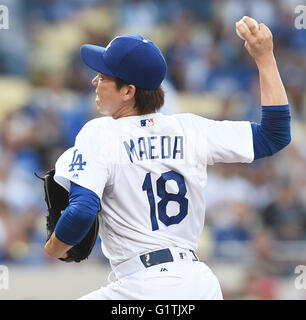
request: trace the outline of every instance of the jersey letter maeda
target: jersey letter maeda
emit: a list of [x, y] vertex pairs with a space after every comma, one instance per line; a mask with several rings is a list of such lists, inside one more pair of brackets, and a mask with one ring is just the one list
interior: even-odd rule
[[167, 136], [149, 136], [147, 137], [140, 137], [137, 139], [130, 139], [130, 141], [123, 141], [127, 154], [129, 158], [132, 163], [136, 160], [140, 161], [144, 160], [165, 159], [184, 159], [184, 141], [183, 136], [173, 136], [175, 137]]

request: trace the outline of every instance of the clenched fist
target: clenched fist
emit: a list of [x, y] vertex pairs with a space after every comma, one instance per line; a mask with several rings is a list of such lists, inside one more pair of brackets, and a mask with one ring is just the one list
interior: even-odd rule
[[260, 23], [258, 29], [255, 23], [247, 16], [242, 19], [248, 25], [249, 31], [244, 28], [242, 24], [238, 22], [236, 23], [236, 27], [244, 38], [246, 40], [244, 45], [248, 52], [254, 59], [257, 64], [260, 63], [266, 59], [270, 59], [273, 54], [273, 37], [271, 32], [269, 28], [264, 24]]

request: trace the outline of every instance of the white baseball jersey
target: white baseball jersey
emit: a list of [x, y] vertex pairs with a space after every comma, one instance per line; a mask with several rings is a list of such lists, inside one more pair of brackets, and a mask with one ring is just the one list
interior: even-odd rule
[[254, 157], [251, 124], [246, 121], [215, 121], [191, 114], [164, 115], [159, 112], [140, 116], [130, 116], [117, 119], [110, 117], [102, 117], [88, 122], [82, 129], [76, 138], [75, 145], [64, 153], [57, 161], [55, 179], [61, 185], [69, 191], [71, 181], [92, 191], [101, 199], [102, 210], [99, 215], [102, 250], [113, 266], [142, 253], [152, 251], [160, 248], [177, 247], [196, 250], [198, 238], [203, 229], [205, 212], [205, 188], [207, 181], [206, 166], [219, 162], [252, 162]]

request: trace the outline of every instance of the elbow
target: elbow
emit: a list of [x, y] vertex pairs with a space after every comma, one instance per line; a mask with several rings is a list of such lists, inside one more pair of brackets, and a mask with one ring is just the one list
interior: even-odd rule
[[291, 133], [290, 129], [289, 129], [286, 135], [283, 139], [283, 141], [282, 141], [280, 150], [284, 149], [286, 147], [290, 144], [291, 140]]
[[282, 150], [289, 145], [291, 141], [291, 137], [290, 132], [287, 136], [282, 139], [282, 141], [274, 145], [274, 150], [272, 151], [272, 155]]
[[290, 144], [291, 142], [291, 135], [290, 132], [285, 143], [284, 148]]

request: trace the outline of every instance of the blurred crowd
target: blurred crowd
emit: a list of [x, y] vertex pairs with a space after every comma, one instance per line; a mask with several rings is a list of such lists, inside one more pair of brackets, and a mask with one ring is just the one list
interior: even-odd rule
[[[294, 26], [294, 9], [301, 1], [271, 0], [154, 0], [114, 0], [31, 0], [27, 1], [3, 0], [1, 4], [7, 5], [10, 13], [10, 30], [0, 30], [0, 89], [1, 93], [0, 128], [0, 263], [10, 262], [34, 264], [51, 262], [42, 251], [45, 240], [45, 205], [41, 182], [34, 175], [34, 171], [41, 175], [53, 166], [59, 155], [74, 143], [75, 136], [87, 121], [98, 116], [95, 109], [91, 80], [94, 75], [80, 60], [78, 47], [85, 42], [105, 46], [113, 37], [125, 33], [138, 33], [147, 36], [159, 45], [168, 63], [167, 78], [163, 84], [167, 93], [165, 106], [161, 111], [165, 113], [194, 112], [191, 101], [179, 99], [186, 93], [203, 98], [203, 107], [196, 108], [198, 114], [216, 119], [260, 121], [260, 93], [256, 66], [244, 48], [243, 43], [235, 34], [235, 22], [246, 14], [267, 25], [273, 33], [275, 54], [290, 101], [292, 120], [292, 142], [286, 149], [273, 157], [256, 161], [251, 164], [222, 164], [210, 167], [208, 173], [206, 223], [199, 245], [199, 254], [208, 264], [217, 261], [243, 263], [248, 269], [246, 280], [238, 290], [237, 296], [265, 299], [277, 298], [277, 279], [293, 275], [295, 265], [306, 264], [306, 168], [305, 164], [306, 152], [306, 30], [297, 30]], [[214, 96], [215, 111], [207, 114], [205, 99]]]

